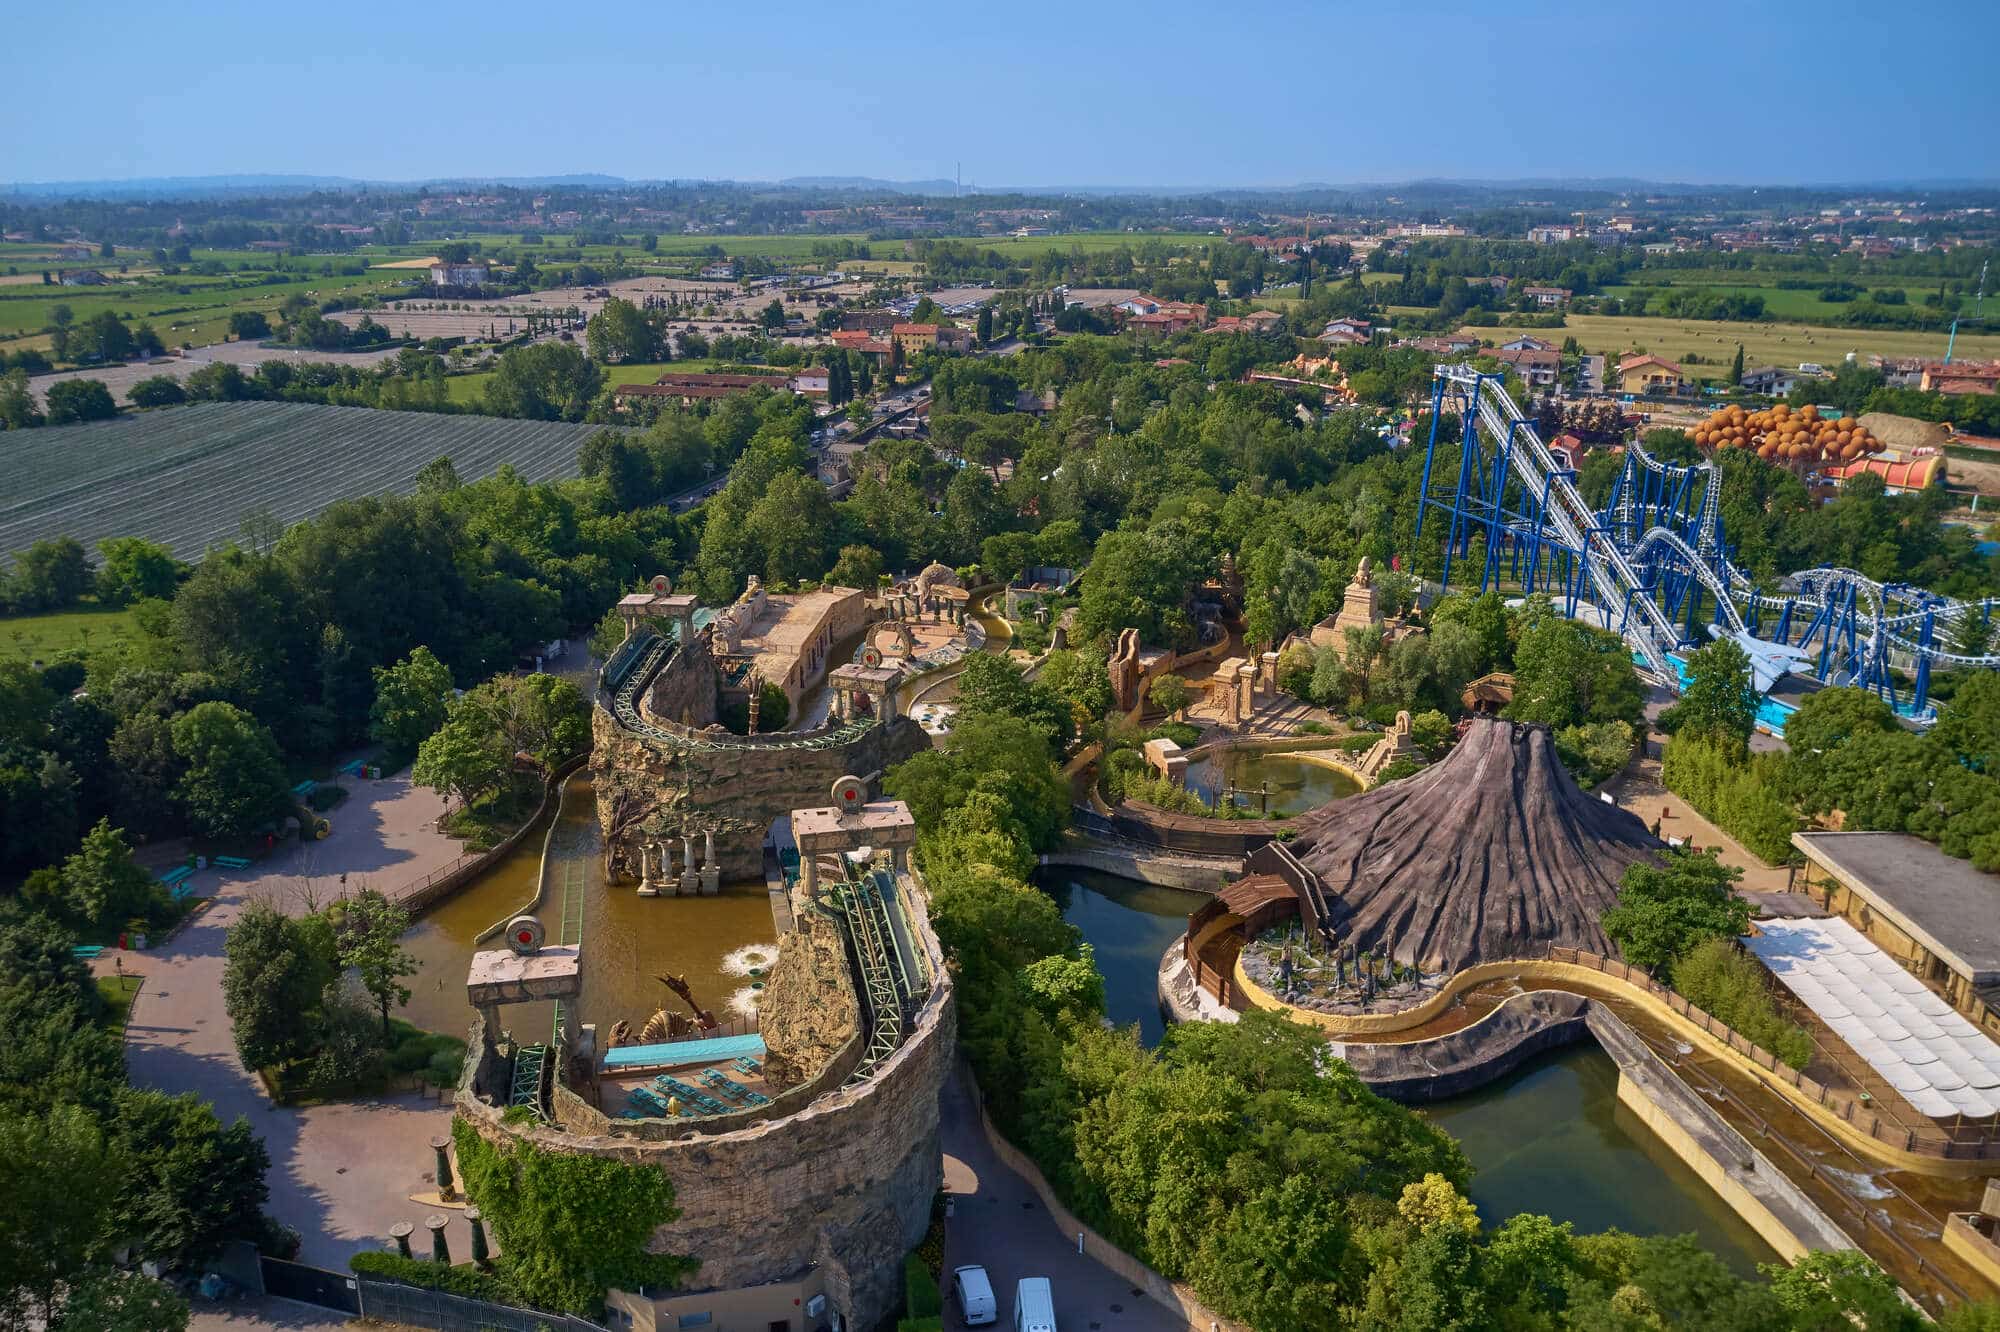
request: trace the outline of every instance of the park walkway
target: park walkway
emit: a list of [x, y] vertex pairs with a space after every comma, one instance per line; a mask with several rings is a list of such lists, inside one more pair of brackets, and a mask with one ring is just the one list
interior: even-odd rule
[[1662, 736], [1655, 731], [1645, 738], [1645, 753], [1602, 787], [1623, 808], [1640, 818], [1650, 828], [1658, 821], [1661, 838], [1677, 838], [1704, 849], [1716, 849], [1721, 862], [1743, 871], [1738, 890], [1749, 893], [1784, 893], [1790, 878], [1786, 867], [1770, 867], [1660, 782]]
[[389, 1224], [421, 1217], [407, 1196], [431, 1186], [429, 1137], [449, 1131], [450, 1108], [412, 1093], [292, 1109], [275, 1106], [236, 1054], [222, 993], [225, 933], [250, 901], [265, 901], [294, 916], [326, 904], [341, 893], [372, 885], [388, 893], [458, 859], [458, 844], [433, 829], [444, 804], [434, 792], [395, 778], [347, 782], [351, 796], [331, 813], [332, 832], [323, 842], [283, 845], [270, 857], [243, 871], [200, 870], [195, 883], [205, 894], [220, 876], [212, 903], [154, 951], [104, 955], [96, 965], [103, 972], [119, 964], [145, 977], [125, 1035], [130, 1083], [173, 1093], [195, 1092], [211, 1103], [225, 1123], [242, 1115], [262, 1137], [271, 1158], [269, 1212], [304, 1237], [300, 1261], [342, 1270], [352, 1253], [382, 1245]]
[[1061, 1234], [1028, 1180], [1001, 1161], [985, 1137], [972, 1090], [962, 1070], [955, 1070], [943, 1089], [941, 1101], [944, 1189], [951, 1195], [954, 1213], [945, 1230], [946, 1326], [959, 1326], [959, 1313], [949, 1300], [950, 1271], [958, 1265], [983, 1265], [992, 1283], [1002, 1326], [1012, 1317], [1016, 1281], [1025, 1276], [1050, 1278], [1058, 1327], [1084, 1332], [1186, 1332], [1185, 1320], [1132, 1286], [1127, 1280], [1078, 1250], [1075, 1237]]

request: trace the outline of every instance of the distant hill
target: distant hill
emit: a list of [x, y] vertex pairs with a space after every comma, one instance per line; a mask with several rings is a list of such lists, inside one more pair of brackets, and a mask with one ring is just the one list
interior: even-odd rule
[[953, 180], [935, 180], [896, 181], [860, 176], [808, 176], [784, 178], [774, 183], [783, 188], [830, 190], [866, 190], [928, 195], [952, 195], [959, 191]]

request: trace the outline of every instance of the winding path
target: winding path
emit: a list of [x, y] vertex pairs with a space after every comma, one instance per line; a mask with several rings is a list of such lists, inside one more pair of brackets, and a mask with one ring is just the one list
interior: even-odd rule
[[[242, 1115], [261, 1136], [271, 1157], [269, 1213], [302, 1235], [301, 1261], [342, 1270], [352, 1253], [380, 1246], [389, 1224], [421, 1217], [408, 1195], [431, 1187], [429, 1137], [449, 1131], [451, 1109], [413, 1093], [295, 1108], [275, 1106], [236, 1053], [222, 992], [225, 932], [251, 902], [263, 900], [295, 916], [338, 895], [344, 875], [350, 889], [374, 885], [388, 892], [458, 858], [458, 844], [433, 830], [442, 803], [434, 793], [395, 778], [350, 783], [350, 797], [332, 814], [333, 832], [324, 842], [289, 845], [246, 871], [226, 871], [210, 905], [153, 952], [116, 954], [129, 971], [145, 975], [126, 1033], [127, 1076], [134, 1086], [202, 1095], [225, 1122]], [[203, 870], [195, 878], [204, 892], [216, 870]], [[470, 1243], [461, 1225], [453, 1243]], [[98, 969], [117, 965], [108, 953]]]

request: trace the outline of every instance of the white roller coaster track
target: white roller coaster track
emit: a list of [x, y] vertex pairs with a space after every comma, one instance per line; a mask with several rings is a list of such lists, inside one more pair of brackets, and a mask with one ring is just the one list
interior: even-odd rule
[[[1760, 591], [1751, 578], [1726, 558], [1720, 542], [1720, 472], [1708, 462], [1683, 468], [1660, 461], [1634, 444], [1630, 454], [1638, 465], [1659, 476], [1676, 470], [1697, 474], [1704, 491], [1693, 523], [1696, 545], [1671, 528], [1652, 526], [1626, 546], [1603, 526], [1498, 380], [1463, 365], [1438, 365], [1438, 377], [1465, 390], [1475, 406], [1475, 418], [1498, 449], [1512, 441], [1509, 469], [1524, 489], [1547, 493], [1547, 536], [1583, 557], [1600, 610], [1608, 623], [1622, 614], [1624, 636], [1658, 676], [1671, 683], [1679, 677], [1665, 656], [1681, 637], [1638, 572], [1668, 557], [1716, 597], [1726, 630], [1749, 635], [1739, 605], [1816, 616], [1854, 601], [1857, 656], [1872, 661], [1890, 660], [1906, 671], [1922, 658], [1934, 669], [2000, 668], [2000, 653], [1964, 654], [1940, 645], [1959, 642], [1968, 618], [1988, 619], [2000, 604], [2000, 597], [1973, 602], [1952, 601], [1915, 588], [1883, 584], [1851, 569], [1825, 566], [1790, 574], [1783, 594]], [[1614, 530], [1629, 530], [1639, 522], [1638, 497], [1627, 486], [1612, 516]], [[1925, 617], [1929, 617], [1933, 641], [1927, 645], [1920, 640]], [[1898, 605], [1911, 601], [1921, 603], [1912, 610]]]

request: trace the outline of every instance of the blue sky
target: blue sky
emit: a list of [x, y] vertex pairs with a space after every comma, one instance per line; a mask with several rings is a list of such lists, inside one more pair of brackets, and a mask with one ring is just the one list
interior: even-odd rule
[[84, 11], [44, 4], [10, 14], [8, 129], [0, 138], [0, 181], [277, 172], [392, 179], [596, 171], [633, 178], [864, 175], [896, 179], [950, 177], [957, 162], [978, 185], [1184, 185], [1584, 176], [1751, 183], [2000, 177], [2000, 3], [1735, 0], [1731, 3], [1267, 3], [1263, 0], [865, 3], [512, 3], [135, 3], [101, 0]]

